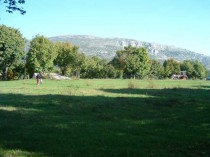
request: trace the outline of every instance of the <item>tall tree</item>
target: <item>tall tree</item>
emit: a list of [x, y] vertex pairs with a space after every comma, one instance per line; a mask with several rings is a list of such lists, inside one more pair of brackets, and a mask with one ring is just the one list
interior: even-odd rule
[[8, 68], [15, 64], [15, 63], [20, 62], [24, 54], [25, 45], [25, 41], [22, 35], [19, 31], [19, 30], [9, 27], [8, 27], [4, 25], [0, 25], [0, 67], [2, 72], [3, 78], [3, 79], [7, 79], [7, 72]]
[[54, 63], [53, 62], [57, 56], [57, 50], [55, 44], [53, 43], [48, 39], [43, 36], [36, 36], [30, 43], [30, 47], [29, 51], [27, 55], [27, 66], [28, 72], [31, 76], [34, 72], [41, 72], [39, 71], [46, 72], [52, 70]]
[[206, 69], [202, 64], [201, 62], [197, 61], [193, 61], [185, 60], [187, 61], [183, 61], [180, 66], [181, 68], [181, 70], [185, 70], [187, 72], [188, 78], [195, 79], [203, 79], [205, 78], [207, 74], [207, 70]]
[[117, 51], [115, 56], [110, 63], [118, 70], [120, 74], [120, 78], [122, 78], [124, 74], [125, 66], [126, 68], [125, 61], [126, 63], [127, 53], [125, 51], [121, 50], [119, 51]]
[[156, 60], [150, 60], [150, 65], [149, 78], [160, 79], [163, 77], [164, 69], [163, 65], [159, 62]]
[[189, 79], [193, 78], [194, 77], [193, 74], [194, 76], [193, 72], [195, 71], [193, 64], [194, 65], [193, 61], [186, 60], [184, 61], [180, 64], [180, 67], [182, 71], [186, 71], [186, 73]]
[[75, 60], [74, 58], [73, 70], [75, 73], [76, 78], [80, 78], [80, 76], [81, 70], [85, 68], [86, 64], [85, 65], [86, 58], [85, 54], [81, 53], [76, 53]]
[[62, 74], [62, 75], [66, 75], [67, 70], [71, 67], [73, 67], [74, 63], [75, 62], [76, 62], [78, 51], [79, 48], [75, 46], [74, 46], [70, 43], [69, 42], [63, 43], [57, 42], [59, 43], [56, 43], [57, 50], [58, 54], [57, 58], [55, 60], [55, 64], [59, 66], [61, 70]]
[[169, 77], [174, 74], [180, 74], [180, 70], [181, 72], [180, 67], [180, 63], [176, 61], [173, 59], [167, 59], [169, 60], [165, 60], [163, 64], [164, 68], [164, 75], [165, 77]]
[[107, 64], [107, 65], [103, 67], [104, 74], [103, 78], [117, 78], [117, 72], [118, 72], [114, 67], [112, 64]]
[[88, 58], [88, 60], [86, 62], [86, 69], [84, 73], [85, 73], [84, 77], [87, 78], [101, 78], [101, 74], [103, 67], [104, 66], [100, 63], [102, 63], [100, 58], [96, 56], [92, 56], [94, 57]]
[[7, 10], [6, 11], [10, 13], [14, 13], [12, 12], [17, 11], [21, 13], [21, 14], [25, 14], [26, 12], [23, 8], [18, 5], [20, 5], [25, 3], [25, 0], [0, 0], [0, 2], [4, 1], [3, 2], [6, 6]]
[[149, 62], [149, 57], [148, 52], [146, 48], [138, 48], [130, 46], [126, 47], [125, 46], [124, 50], [118, 51], [117, 52], [112, 62], [115, 67], [123, 71], [126, 76], [135, 78], [136, 77], [141, 78], [145, 77], [148, 73], [150, 67]]
[[194, 61], [193, 68], [194, 66], [193, 77], [196, 79], [204, 79], [206, 77], [207, 71], [203, 65], [201, 65], [203, 64], [198, 61]]

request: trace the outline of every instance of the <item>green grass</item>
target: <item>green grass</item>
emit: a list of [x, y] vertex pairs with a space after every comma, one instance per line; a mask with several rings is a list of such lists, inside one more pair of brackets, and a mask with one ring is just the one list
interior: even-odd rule
[[133, 157], [210, 157], [210, 81], [199, 81], [161, 80], [157, 81], [153, 80], [108, 80], [78, 80], [62, 81], [44, 80], [43, 84], [37, 86], [35, 80], [24, 80], [20, 81], [0, 82], [0, 157], [14, 157], [30, 156], [34, 157], [38, 156], [51, 157]]

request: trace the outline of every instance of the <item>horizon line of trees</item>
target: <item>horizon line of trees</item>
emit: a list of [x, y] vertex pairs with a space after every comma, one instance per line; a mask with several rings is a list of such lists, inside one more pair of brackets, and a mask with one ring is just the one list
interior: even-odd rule
[[110, 61], [95, 56], [89, 57], [79, 51], [79, 47], [75, 46], [68, 42], [58, 42], [54, 43], [45, 37], [36, 35], [30, 43], [29, 50], [26, 54], [25, 46], [26, 42], [19, 30], [2, 25], [0, 25], [0, 73], [3, 80], [9, 80], [25, 78], [28, 74], [31, 78], [35, 72], [43, 72], [41, 73], [55, 72], [67, 76], [79, 78], [122, 78], [145, 79], [143, 78], [152, 79], [161, 79], [170, 78], [174, 74], [180, 74], [181, 71], [187, 71], [188, 79], [203, 79], [207, 76], [207, 71], [200, 61], [191, 61], [187, 60], [182, 62], [175, 61], [174, 59], [170, 59], [166, 60], [162, 63], [153, 59], [149, 59], [148, 50], [143, 47], [139, 48], [130, 46], [126, 47], [122, 50], [117, 51], [115, 57]]

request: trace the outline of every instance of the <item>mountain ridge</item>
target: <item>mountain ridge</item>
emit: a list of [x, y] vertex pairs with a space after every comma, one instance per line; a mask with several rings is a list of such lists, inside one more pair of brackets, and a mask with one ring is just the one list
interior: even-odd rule
[[203, 54], [197, 53], [183, 48], [175, 47], [177, 46], [166, 45], [141, 41], [135, 39], [119, 38], [116, 37], [112, 38], [100, 37], [88, 35], [60, 35], [62, 36], [58, 36], [50, 37], [49, 39], [54, 42], [70, 42], [75, 45], [79, 47], [81, 52], [82, 52], [89, 56], [93, 56], [95, 55], [100, 57], [103, 58], [111, 60], [115, 55], [116, 51], [121, 50], [126, 46], [145, 47], [148, 49], [149, 55], [151, 59], [156, 59], [160, 61], [164, 61], [164, 60], [172, 58], [178, 61], [189, 60], [197, 60], [201, 62], [207, 69], [210, 69], [210, 56], [207, 56]]

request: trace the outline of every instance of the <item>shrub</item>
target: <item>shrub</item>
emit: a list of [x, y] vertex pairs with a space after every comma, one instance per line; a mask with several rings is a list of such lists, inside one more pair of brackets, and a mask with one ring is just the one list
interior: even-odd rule
[[7, 79], [9, 80], [13, 80], [14, 78], [14, 74], [12, 70], [13, 69], [8, 69], [7, 74]]

